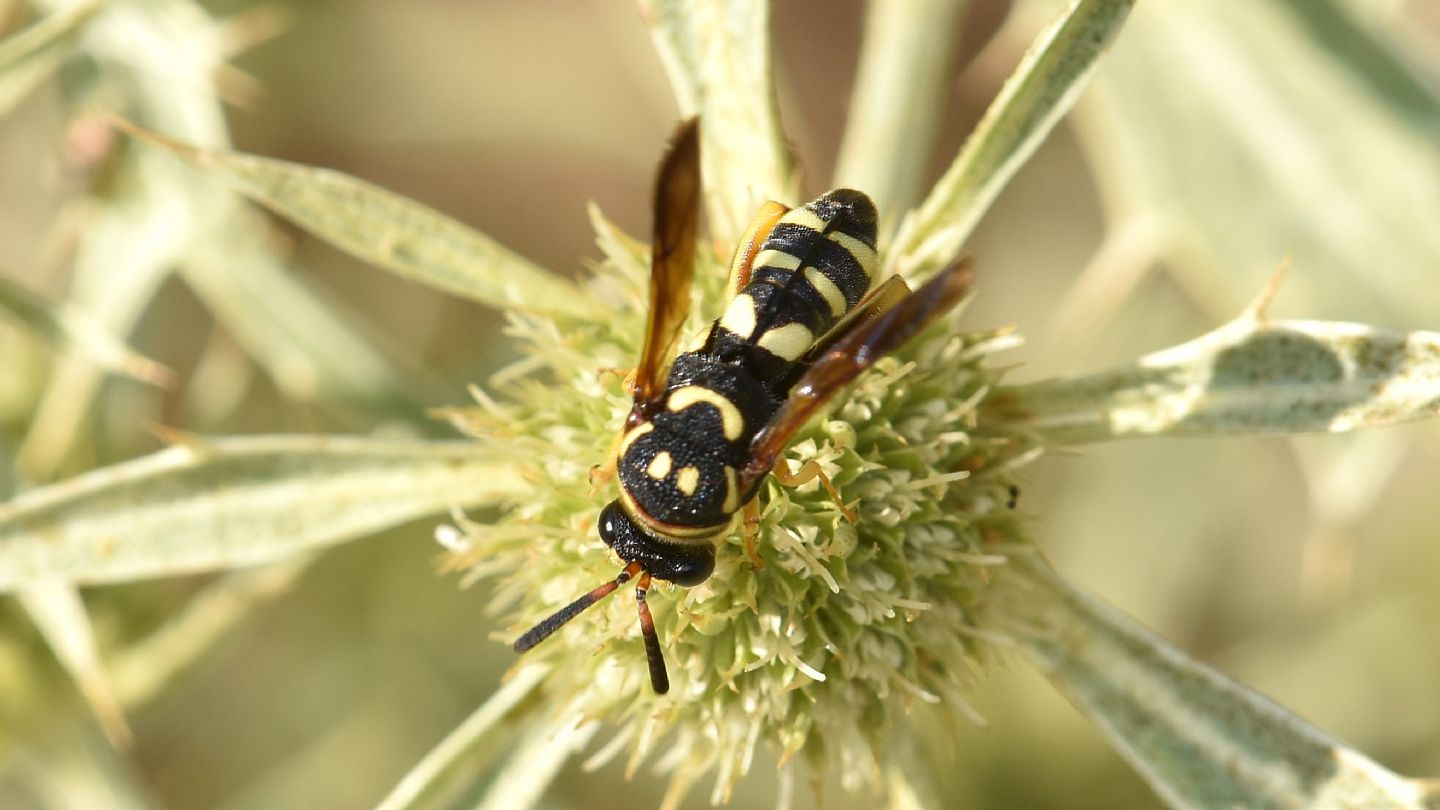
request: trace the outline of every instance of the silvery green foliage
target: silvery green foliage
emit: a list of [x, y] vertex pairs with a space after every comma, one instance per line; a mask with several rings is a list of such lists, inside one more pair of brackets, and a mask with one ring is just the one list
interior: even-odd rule
[[[653, 600], [677, 689], [663, 700], [646, 689], [631, 608], [620, 598], [591, 613], [518, 665], [510, 681], [396, 787], [384, 808], [432, 806], [465, 791], [501, 732], [517, 735], [482, 807], [533, 807], [562, 765], [600, 739], [592, 764], [625, 754], [632, 770], [651, 760], [672, 774], [671, 807], [703, 776], [723, 800], [762, 747], [838, 771], [846, 787], [884, 792], [893, 807], [934, 806], [922, 774], [900, 762], [912, 749], [902, 717], [918, 704], [969, 717], [965, 691], [979, 667], [1003, 650], [1018, 650], [1087, 715], [1172, 806], [1423, 807], [1433, 796], [1201, 664], [1053, 575], [1007, 501], [1015, 470], [1048, 447], [1134, 435], [1346, 430], [1431, 415], [1438, 398], [1434, 335], [1333, 323], [1266, 320], [1258, 308], [1213, 333], [1118, 369], [1011, 386], [990, 355], [1016, 342], [1006, 330], [961, 330], [949, 319], [876, 368], [790, 448], [789, 462], [818, 459], [862, 517], [853, 527], [814, 484], [791, 491], [770, 482], [762, 493], [763, 568], [754, 568], [733, 536], [721, 547], [718, 575], [691, 591], [658, 589]], [[351, 177], [226, 151], [212, 104], [189, 117], [144, 93], [122, 111], [166, 135], [151, 140], [340, 247], [410, 279], [506, 309], [519, 361], [475, 389], [477, 405], [446, 412], [476, 440], [464, 443], [312, 437], [184, 438], [163, 453], [27, 492], [0, 509], [0, 586], [32, 585], [25, 597], [102, 714], [153, 691], [171, 670], [122, 666], [119, 690], [106, 687], [72, 587], [294, 558], [286, 583], [311, 550], [447, 507], [487, 506], [483, 519], [460, 513], [439, 532], [463, 578], [497, 578], [496, 610], [518, 628], [613, 575], [615, 565], [593, 534], [600, 494], [587, 483], [588, 467], [603, 459], [630, 404], [617, 377], [596, 372], [633, 363], [646, 291], [647, 248], [594, 215], [605, 264], [577, 287], [442, 215]], [[791, 199], [797, 183], [772, 96], [765, 3], [758, 0], [654, 0], [642, 4], [684, 111], [704, 114], [712, 237], [730, 239], [759, 198]], [[949, 261], [1001, 189], [1071, 105], [1131, 9], [1126, 0], [1078, 0], [1042, 33], [938, 186], [903, 221], [885, 266], [924, 277]], [[146, 186], [150, 178], [178, 171], [170, 156], [148, 148], [127, 156], [128, 189], [90, 239], [133, 271], [122, 304], [98, 321], [125, 333], [175, 257], [185, 256], [187, 279], [237, 323], [257, 358], [278, 357], [264, 338], [284, 326], [224, 304], [273, 295], [293, 312], [325, 310], [274, 270], [273, 257], [229, 245], [253, 272], [231, 279], [204, 227], [242, 209], [187, 173], [181, 200]], [[203, 20], [187, 2], [146, 4], [77, 5], [0, 47], [0, 107], [84, 43], [123, 71], [169, 50], [129, 54], [105, 24], [145, 26], [148, 13]], [[296, 394], [385, 389], [391, 376], [376, 356], [360, 381], [321, 361], [330, 347], [356, 344], [340, 320], [293, 336], [316, 362], [301, 376], [273, 370]], [[871, 30], [915, 33], [916, 3], [874, 3]], [[151, 646], [195, 655], [214, 630], [178, 622], [179, 645], [160, 632]], [[705, 261], [695, 326], [718, 309], [718, 265]], [[893, 58], [906, 65], [934, 65], [950, 44], [936, 36]], [[236, 573], [216, 590], [250, 595], [272, 586]], [[894, 65], [876, 56], [864, 68], [876, 87]], [[874, 157], [902, 175], [919, 171], [917, 162]], [[53, 331], [61, 318], [43, 307], [34, 321]]]

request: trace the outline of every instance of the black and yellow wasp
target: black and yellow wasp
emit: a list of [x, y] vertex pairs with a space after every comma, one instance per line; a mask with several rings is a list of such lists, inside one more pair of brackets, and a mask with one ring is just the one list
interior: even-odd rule
[[773, 471], [787, 485], [819, 478], [849, 520], [855, 520], [813, 460], [793, 474], [779, 458], [794, 435], [825, 403], [883, 355], [899, 347], [956, 304], [970, 285], [967, 264], [955, 264], [915, 291], [894, 275], [877, 286], [877, 210], [867, 195], [851, 189], [836, 189], [795, 210], [773, 202], [764, 204], [735, 254], [727, 287], [730, 297], [724, 313], [670, 361], [689, 307], [701, 193], [698, 123], [693, 119], [682, 125], [660, 167], [655, 188], [650, 307], [641, 356], [633, 377], [634, 404], [617, 445], [614, 462], [621, 494], [599, 513], [599, 534], [626, 565], [619, 575], [538, 623], [515, 642], [516, 652], [525, 652], [633, 577], [653, 689], [667, 692], [668, 678], [646, 595], [653, 577], [689, 587], [705, 581], [714, 571], [716, 546], [744, 507], [747, 550], [753, 558], [758, 509], [753, 502], [765, 475]]

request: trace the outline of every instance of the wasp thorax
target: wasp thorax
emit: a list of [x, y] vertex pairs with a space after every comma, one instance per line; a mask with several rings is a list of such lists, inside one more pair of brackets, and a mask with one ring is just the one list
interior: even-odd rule
[[697, 585], [709, 578], [715, 568], [715, 548], [711, 542], [679, 543], [655, 536], [637, 524], [623, 509], [618, 501], [613, 501], [602, 510], [599, 519], [599, 532], [603, 541], [609, 546], [627, 563], [639, 563], [643, 569], [654, 577], [687, 587]]

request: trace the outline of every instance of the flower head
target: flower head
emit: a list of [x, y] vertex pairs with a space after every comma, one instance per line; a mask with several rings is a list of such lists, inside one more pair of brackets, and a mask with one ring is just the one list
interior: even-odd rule
[[[783, 755], [835, 760], [850, 787], [873, 782], [895, 718], [914, 702], [941, 703], [965, 714], [964, 685], [985, 653], [984, 602], [988, 572], [1009, 546], [1024, 542], [1015, 512], [1007, 507], [1014, 467], [1028, 457], [1026, 441], [977, 421], [977, 405], [999, 377], [985, 362], [992, 352], [1014, 342], [1004, 330], [962, 333], [947, 319], [860, 378], [829, 415], [806, 428], [786, 455], [793, 465], [816, 459], [860, 517], [852, 526], [816, 481], [790, 489], [771, 479], [761, 489], [760, 568], [747, 558], [738, 528], [721, 542], [714, 576], [695, 588], [659, 587], [650, 599], [672, 674], [672, 693], [657, 697], [648, 686], [632, 605], [616, 598], [530, 653], [556, 665], [548, 689], [568, 716], [617, 719], [636, 760], [663, 744], [666, 764], [690, 781], [706, 770], [718, 771], [721, 796], [746, 770], [760, 740], [777, 743]], [[589, 484], [588, 468], [605, 460], [631, 404], [618, 375], [603, 370], [623, 366], [640, 350], [647, 268], [638, 250], [597, 215], [606, 257], [587, 286], [597, 317], [559, 320], [515, 315], [508, 326], [523, 358], [491, 380], [480, 407], [452, 413], [456, 422], [522, 470], [534, 493], [483, 524], [464, 521], [469, 546], [453, 562], [476, 575], [504, 573], [495, 604], [520, 629], [613, 576], [617, 563], [595, 533], [596, 515], [609, 494]], [[724, 267], [709, 255], [696, 272], [704, 282], [693, 311], [698, 322], [719, 314]]]

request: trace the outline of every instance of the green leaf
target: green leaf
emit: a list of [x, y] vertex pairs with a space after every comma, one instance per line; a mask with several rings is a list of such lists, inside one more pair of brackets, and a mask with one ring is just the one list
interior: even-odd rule
[[423, 205], [343, 173], [224, 150], [197, 148], [120, 122], [122, 128], [218, 176], [247, 197], [294, 222], [345, 252], [406, 278], [446, 292], [495, 307], [558, 315], [585, 316], [592, 308], [578, 286], [535, 265], [473, 229]]
[[951, 87], [953, 56], [960, 39], [968, 0], [873, 0], [867, 6], [863, 46], [844, 137], [840, 147], [834, 185], [862, 189], [874, 199], [882, 216], [882, 227], [885, 237], [898, 222], [897, 213], [910, 210], [920, 200], [922, 177], [927, 168]]
[[233, 571], [208, 584], [160, 627], [138, 642], [128, 646], [106, 665], [116, 694], [125, 707], [134, 707], [160, 695], [167, 686], [239, 624], [253, 617], [257, 607], [290, 591], [292, 585], [307, 568], [315, 555], [304, 555], [281, 563]]
[[892, 744], [893, 748], [884, 766], [887, 804], [887, 810], [936, 810], [946, 805], [941, 793], [936, 784], [936, 775], [927, 768], [926, 753], [917, 742], [914, 735], [898, 735]]
[[1423, 785], [1394, 774], [1266, 698], [1190, 658], [1110, 606], [1067, 585], [1035, 554], [1012, 555], [993, 592], [996, 616], [1003, 612], [1021, 652], [1092, 722], [1170, 807], [1182, 808], [1422, 808], [1427, 807]]
[[[67, 298], [108, 333], [122, 339], [132, 332], [158, 290], [192, 243], [229, 223], [212, 203], [216, 195], [203, 195], [204, 180], [166, 155], [152, 150], [116, 149], [84, 210]], [[199, 143], [221, 143], [225, 141], [224, 115], [212, 85], [224, 61], [217, 27], [211, 17], [192, 2], [126, 2], [108, 4], [86, 32], [85, 54], [94, 69], [65, 85], [77, 98], [104, 99], [110, 107], [128, 110], [137, 120]], [[91, 361], [68, 354], [54, 371], [20, 453], [18, 468], [32, 483], [53, 480], [62, 468], [76, 466], [78, 452], [91, 446], [92, 428], [86, 419], [102, 390], [103, 379]]]
[[134, 351], [113, 336], [86, 314], [74, 308], [51, 302], [0, 276], [0, 310], [33, 333], [51, 343], [78, 351], [104, 369], [157, 385], [168, 386], [173, 383], [174, 373], [165, 366]]
[[736, 244], [760, 204], [769, 198], [793, 203], [798, 192], [798, 180], [779, 119], [772, 78], [770, 7], [768, 0], [641, 0], [642, 15], [651, 29], [655, 47], [668, 73], [682, 116], [701, 115], [703, 168], [712, 236], [719, 244]]
[[1076, 443], [1131, 437], [1249, 433], [1337, 432], [1393, 424], [1435, 415], [1440, 409], [1440, 333], [1386, 329], [1353, 324], [1310, 321], [1269, 322], [1249, 314], [1192, 341], [1142, 358], [1136, 363], [1107, 371], [998, 388], [984, 406], [985, 418], [1002, 421], [1014, 429], [1037, 432], [1051, 442]]
[[515, 744], [511, 755], [493, 781], [477, 806], [477, 810], [527, 810], [535, 806], [568, 760], [581, 751], [600, 728], [599, 722], [572, 716], [555, 725], [541, 724], [532, 728]]
[[1302, 272], [1289, 284], [1302, 310], [1368, 321], [1398, 317], [1412, 323], [1429, 323], [1440, 301], [1432, 270], [1440, 261], [1440, 186], [1428, 180], [1439, 175], [1440, 100], [1433, 84], [1416, 78], [1417, 56], [1406, 52], [1404, 31], [1389, 37], [1379, 21], [1362, 18], [1359, 4], [1325, 0], [1284, 0], [1266, 3], [1154, 0], [1135, 12], [1131, 32], [1114, 49], [1087, 105], [1079, 111], [1076, 130], [1096, 167], [1092, 173], [1115, 216], [1156, 219], [1169, 242], [1161, 246], [1162, 264], [1201, 302], [1229, 306], [1246, 295], [1255, 278], [1288, 254]]
[[[186, 191], [181, 167], [157, 154], [131, 153], [123, 155], [113, 169], [113, 179], [84, 223], [76, 250], [68, 300], [90, 320], [109, 335], [129, 335], [184, 250], [199, 212]], [[86, 355], [68, 354], [56, 365], [18, 455], [18, 469], [32, 482], [51, 481], [76, 448], [85, 446], [89, 434], [86, 417], [105, 383], [103, 374]]]
[[0, 41], [0, 117], [9, 111], [58, 68], [87, 24], [104, 5], [104, 0], [78, 4], [49, 16], [27, 29]]
[[1124, 23], [1135, 0], [1077, 0], [1062, 17], [1040, 34], [928, 198], [903, 223], [887, 258], [891, 271], [922, 280], [955, 260], [958, 251], [995, 198], [1073, 104], [1087, 82], [1099, 58]]
[[[614, 263], [620, 271], [618, 275], [622, 278], [644, 279], [648, 283], [650, 260], [650, 246], [632, 238], [621, 228], [604, 216], [598, 206], [591, 204], [588, 209], [590, 222], [597, 235], [596, 242], [605, 258]], [[638, 291], [648, 295], [648, 286]]]
[[[377, 810], [418, 810], [422, 808], [452, 806], [455, 794], [472, 787], [477, 776], [490, 759], [504, 750], [506, 741], [496, 737], [502, 733], [507, 740], [513, 736], [513, 722], [524, 713], [525, 703], [535, 692], [551, 669], [548, 664], [529, 664], [511, 674], [506, 683], [414, 767], [379, 805]], [[530, 709], [541, 705], [530, 702]]]
[[[153, 785], [146, 783], [133, 757], [107, 742], [84, 716], [48, 710], [45, 717], [45, 734], [32, 734], [12, 750], [6, 750], [5, 797], [19, 797], [19, 806], [41, 810], [71, 810], [75, 808], [104, 808], [108, 810], [163, 810], [154, 797]], [[7, 800], [7, 807], [17, 803]]]
[[44, 580], [27, 583], [18, 593], [21, 603], [61, 663], [76, 683], [112, 744], [124, 748], [132, 741], [132, 735], [111, 682], [102, 664], [93, 628], [78, 591], [69, 583], [53, 580]]
[[302, 401], [326, 401], [367, 406], [387, 416], [400, 411], [418, 414], [417, 398], [410, 393], [418, 387], [388, 357], [363, 337], [363, 333], [334, 303], [326, 301], [299, 276], [289, 271], [267, 246], [257, 211], [235, 211], [232, 227], [194, 246], [180, 273], [245, 351], [256, 359], [286, 395]]
[[525, 485], [508, 465], [495, 462], [474, 442], [437, 442], [316, 436], [274, 436], [185, 441], [161, 452], [26, 492], [0, 508], [0, 592], [16, 589], [42, 578], [85, 584], [108, 583], [249, 565], [281, 559], [307, 550], [356, 538], [398, 523], [455, 506], [476, 506], [524, 493]]

